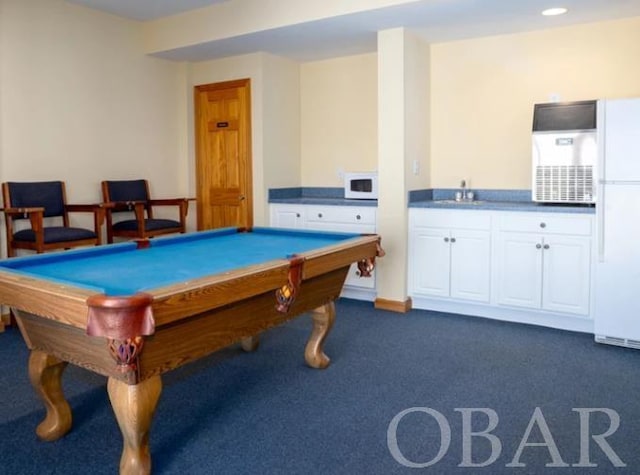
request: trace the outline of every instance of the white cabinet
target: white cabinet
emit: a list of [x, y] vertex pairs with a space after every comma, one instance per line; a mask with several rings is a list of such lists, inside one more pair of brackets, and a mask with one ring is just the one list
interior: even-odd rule
[[291, 205], [283, 204], [278, 206], [272, 205], [270, 208], [270, 220], [271, 226], [281, 228], [291, 228], [296, 229], [304, 227], [304, 219], [305, 205]]
[[372, 207], [332, 206], [325, 206], [307, 205], [305, 212], [305, 227], [309, 229], [327, 230], [362, 233], [374, 233], [376, 224], [376, 208]]
[[495, 257], [495, 283], [497, 304], [588, 316], [590, 307], [591, 259], [593, 217], [585, 215], [526, 213], [505, 212], [497, 216]]
[[447, 229], [425, 227], [412, 229], [410, 233], [409, 255], [410, 289], [411, 294], [421, 294], [448, 297], [450, 285], [449, 271], [450, 267], [450, 245], [448, 241], [450, 233]]
[[[284, 228], [301, 228], [314, 230], [333, 231], [356, 233], [376, 233], [376, 207], [367, 206], [302, 205], [294, 204], [270, 204], [270, 226]], [[346, 295], [350, 297], [371, 299], [375, 298], [375, 269], [371, 277], [361, 277], [357, 265], [353, 264], [350, 269], [345, 283]], [[361, 289], [366, 294], [358, 294]], [[347, 292], [351, 290], [355, 292]]]
[[482, 211], [424, 209], [410, 209], [409, 249], [409, 287], [411, 295], [452, 298], [480, 302], [489, 302], [490, 294], [491, 244], [490, 215]]
[[497, 281], [497, 299], [500, 304], [537, 308], [541, 307], [542, 269], [542, 252], [536, 247], [540, 245], [540, 237], [536, 235], [517, 233], [499, 233], [497, 237], [496, 267]]

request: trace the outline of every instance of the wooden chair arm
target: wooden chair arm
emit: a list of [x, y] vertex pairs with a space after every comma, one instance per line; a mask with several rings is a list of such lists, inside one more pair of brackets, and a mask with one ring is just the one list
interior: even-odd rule
[[37, 234], [42, 232], [44, 225], [44, 207], [21, 207], [19, 208], [4, 208], [3, 211], [5, 215], [13, 217], [20, 216], [23, 218], [29, 218], [32, 230]]
[[180, 221], [183, 227], [187, 226], [186, 225], [186, 217], [188, 213], [188, 206], [190, 201], [196, 201], [196, 198], [176, 198], [172, 199], [153, 199], [148, 201], [151, 206], [179, 206]]
[[152, 206], [178, 206], [182, 204], [183, 203], [188, 202], [188, 198], [175, 198], [171, 199], [152, 199], [147, 202]]
[[14, 216], [22, 215], [26, 218], [29, 214], [36, 213], [44, 214], [44, 207], [22, 207], [20, 208], [3, 208], [3, 212], [7, 215]]

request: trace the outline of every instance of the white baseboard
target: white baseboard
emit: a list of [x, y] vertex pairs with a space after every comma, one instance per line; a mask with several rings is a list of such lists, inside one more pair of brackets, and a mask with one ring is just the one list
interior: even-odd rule
[[561, 314], [510, 307], [473, 303], [463, 303], [459, 301], [411, 296], [414, 309], [431, 310], [493, 319], [497, 320], [543, 326], [552, 328], [594, 334], [593, 320], [585, 316], [573, 316], [569, 314]]

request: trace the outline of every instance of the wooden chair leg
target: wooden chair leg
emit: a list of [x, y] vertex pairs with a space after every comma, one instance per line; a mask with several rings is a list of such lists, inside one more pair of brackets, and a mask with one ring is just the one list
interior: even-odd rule
[[2, 332], [8, 327], [14, 325], [15, 327], [16, 323], [15, 318], [11, 310], [7, 308], [5, 308], [0, 316], [0, 332]]

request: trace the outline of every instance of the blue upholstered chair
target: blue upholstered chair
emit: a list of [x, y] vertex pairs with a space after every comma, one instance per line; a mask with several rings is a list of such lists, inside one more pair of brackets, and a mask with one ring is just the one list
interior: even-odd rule
[[[190, 199], [185, 198], [163, 199], [151, 199], [150, 197], [148, 181], [143, 179], [131, 180], [102, 181], [103, 200], [111, 205], [106, 211], [107, 239], [109, 243], [113, 242], [114, 237], [119, 237], [132, 239], [143, 239], [165, 234], [178, 233], [184, 233], [186, 229], [186, 218]], [[159, 206], [171, 206], [177, 208], [178, 220], [154, 218], [153, 209]], [[118, 214], [124, 218], [117, 219]]]
[[[33, 250], [39, 253], [56, 249], [67, 249], [79, 246], [101, 244], [101, 229], [105, 216], [105, 206], [101, 204], [67, 204], [65, 183], [61, 181], [50, 181], [46, 182], [6, 182], [2, 184], [7, 242], [7, 256], [14, 257], [17, 249]], [[70, 226], [69, 212], [78, 212], [93, 213], [94, 230]], [[30, 227], [18, 225], [19, 221], [29, 221]]]

